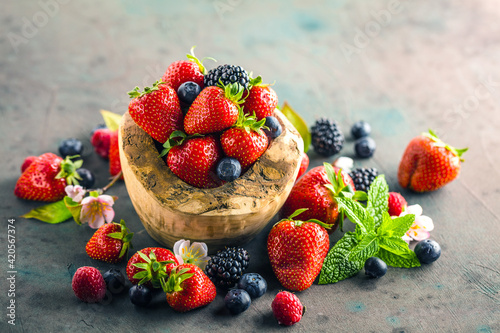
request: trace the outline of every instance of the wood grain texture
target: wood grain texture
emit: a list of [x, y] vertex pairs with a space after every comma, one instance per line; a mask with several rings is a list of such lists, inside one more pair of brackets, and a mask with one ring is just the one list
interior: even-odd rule
[[205, 242], [212, 252], [230, 245], [243, 245], [255, 237], [278, 212], [290, 192], [298, 173], [303, 145], [303, 141], [298, 132], [280, 112], [276, 110], [275, 115], [283, 127], [283, 133], [271, 142], [267, 150], [254, 164], [249, 170], [234, 181], [212, 189], [200, 189], [187, 184], [170, 171], [163, 158], [158, 157], [159, 153], [151, 137], [134, 123], [127, 111], [122, 120], [119, 131], [120, 139], [120, 159], [129, 196], [147, 232], [157, 241], [166, 246], [171, 248], [177, 240], [182, 239]]

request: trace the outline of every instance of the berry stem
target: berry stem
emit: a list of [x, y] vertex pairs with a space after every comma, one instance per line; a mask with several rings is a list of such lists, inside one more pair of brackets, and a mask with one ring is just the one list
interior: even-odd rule
[[123, 174], [123, 172], [121, 170], [119, 173], [112, 178], [111, 182], [104, 187], [102, 189], [102, 193], [106, 192], [109, 188], [113, 186], [121, 177]]

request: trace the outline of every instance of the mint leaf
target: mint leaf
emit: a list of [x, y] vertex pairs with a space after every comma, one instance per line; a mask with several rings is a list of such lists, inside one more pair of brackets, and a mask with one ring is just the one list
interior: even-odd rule
[[396, 237], [402, 237], [410, 228], [414, 222], [415, 218], [415, 215], [409, 214], [399, 217], [392, 219], [386, 211], [383, 215], [383, 219], [382, 223], [376, 233], [381, 236]]
[[63, 200], [62, 200], [42, 206], [38, 207], [23, 215], [20, 217], [38, 219], [38, 220], [52, 224], [57, 224], [65, 221], [71, 218], [72, 216], [71, 212], [67, 209], [65, 204]]
[[324, 284], [335, 283], [355, 275], [363, 266], [365, 261], [349, 261], [348, 258], [349, 253], [357, 244], [357, 240], [355, 234], [351, 232], [347, 232], [331, 249], [325, 259], [323, 265], [319, 278], [319, 284]]
[[370, 215], [374, 217], [375, 228], [378, 228], [382, 222], [383, 218], [383, 213], [388, 211], [388, 197], [389, 189], [384, 175], [378, 175], [375, 179], [370, 186], [368, 193], [368, 198], [367, 209]]
[[398, 237], [380, 237], [379, 242], [379, 246], [384, 249], [394, 254], [399, 255], [408, 255], [410, 249], [409, 249], [408, 245], [402, 238]]
[[343, 211], [347, 216], [351, 222], [355, 223], [361, 234], [367, 234], [370, 232], [375, 231], [375, 226], [373, 217], [369, 214], [367, 210], [358, 202], [346, 197], [338, 197], [334, 199], [337, 201], [339, 209]]
[[419, 267], [420, 263], [414, 252], [408, 249], [407, 254], [401, 255], [397, 255], [386, 250], [381, 248], [375, 256], [382, 260], [388, 265], [393, 267], [406, 268]]
[[364, 263], [367, 259], [371, 257], [377, 253], [379, 249], [379, 241], [377, 237], [374, 233], [369, 233], [363, 237], [361, 241], [350, 251], [348, 259], [351, 261], [361, 261]]

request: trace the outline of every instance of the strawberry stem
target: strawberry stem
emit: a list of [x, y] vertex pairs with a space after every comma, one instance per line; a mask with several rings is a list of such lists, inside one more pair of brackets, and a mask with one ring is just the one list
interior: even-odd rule
[[151, 93], [151, 92], [159, 90], [159, 86], [162, 84], [165, 84], [165, 82], [157, 80], [153, 85], [152, 87], [144, 87], [144, 89], [142, 92], [138, 86], [135, 87], [132, 91], [128, 92], [129, 97], [132, 98], [136, 98], [141, 97], [144, 95]]
[[166, 281], [165, 278], [160, 279], [161, 287], [165, 293], [169, 293], [178, 292], [183, 290], [181, 283], [190, 278], [195, 274], [191, 273], [186, 273], [191, 270], [188, 268], [184, 268], [177, 272], [178, 267], [174, 267]]
[[130, 233], [130, 230], [126, 227], [125, 222], [122, 218], [120, 224], [116, 223], [113, 223], [121, 226], [121, 230], [120, 232], [112, 233], [108, 234], [107, 236], [114, 239], [122, 240], [122, 247], [119, 256], [119, 258], [121, 258], [127, 254], [129, 248], [132, 248], [132, 245], [131, 240], [134, 234], [135, 233]]
[[81, 157], [78, 154], [73, 156], [67, 156], [60, 164], [60, 170], [56, 177], [54, 178], [58, 179], [65, 178], [68, 185], [77, 185], [79, 184], [78, 180], [82, 180], [81, 176], [75, 171], [83, 165], [83, 160], [78, 160], [73, 162], [72, 159]]
[[443, 142], [437, 135], [433, 130], [429, 129], [427, 133], [422, 133], [422, 135], [430, 139], [436, 143], [435, 145], [439, 147], [443, 147], [447, 150], [453, 153], [454, 155], [459, 157], [461, 162], [465, 161], [461, 157], [463, 153], [465, 153], [468, 149], [469, 148], [458, 149], [451, 146]]
[[194, 53], [194, 48], [195, 50], [196, 46], [193, 46], [190, 51], [190, 52], [191, 53], [186, 55], [189, 60], [195, 62], [199, 67], [202, 74], [205, 75], [207, 74], [206, 68], [203, 65], [203, 61], [207, 60], [205, 59], [211, 60], [215, 62], [217, 62], [217, 60], [211, 57], [204, 57], [201, 61], [196, 57]]

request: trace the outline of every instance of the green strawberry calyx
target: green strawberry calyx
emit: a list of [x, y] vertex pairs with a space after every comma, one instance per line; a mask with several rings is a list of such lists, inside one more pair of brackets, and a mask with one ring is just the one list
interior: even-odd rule
[[296, 210], [289, 216], [277, 222], [276, 225], [284, 221], [293, 221], [295, 226], [295, 227], [299, 227], [305, 223], [315, 223], [325, 228], [326, 229], [331, 229], [333, 226], [333, 224], [327, 224], [319, 220], [315, 219], [310, 219], [306, 221], [299, 220], [295, 220], [294, 218], [299, 215], [308, 210], [308, 208], [302, 208]]
[[213, 60], [211, 61], [217, 62], [217, 60], [211, 57], [204, 57], [204, 58], [200, 60], [196, 57], [194, 53], [194, 48], [195, 50], [196, 46], [193, 46], [190, 51], [190, 52], [191, 53], [186, 55], [189, 61], [193, 61], [194, 62], [198, 65], [200, 70], [203, 75], [206, 75], [207, 73], [206, 69], [203, 64], [204, 61], [208, 59], [209, 60]]
[[258, 121], [254, 113], [251, 115], [246, 115], [242, 107], [240, 107], [239, 110], [238, 118], [236, 122], [232, 127], [239, 128], [243, 128], [248, 134], [251, 131], [256, 131], [259, 135], [263, 135], [262, 129], [270, 129], [264, 125], [266, 119], [264, 118]]
[[188, 273], [190, 270], [190, 268], [184, 268], [178, 271], [176, 266], [172, 270], [168, 279], [164, 278], [160, 279], [161, 286], [164, 292], [167, 293], [179, 292], [183, 290], [181, 283], [195, 275], [192, 273]]
[[68, 156], [61, 162], [60, 166], [60, 170], [56, 177], [54, 178], [58, 179], [65, 178], [68, 185], [78, 185], [79, 181], [77, 180], [82, 180], [81, 176], [75, 171], [83, 165], [83, 160], [80, 159], [72, 162], [72, 159], [79, 158], [79, 155], [75, 155], [73, 156]]
[[263, 83], [262, 77], [260, 75], [255, 78], [250, 78], [249, 82], [250, 88], [255, 86], [266, 87], [271, 86], [275, 84], [275, 82], [274, 82], [271, 84], [267, 83]]
[[132, 265], [142, 270], [133, 276], [134, 279], [140, 279], [138, 285], [144, 284], [150, 280], [154, 288], [160, 288], [161, 284], [161, 280], [167, 276], [166, 269], [166, 265], [175, 262], [172, 260], [162, 261], [158, 261], [156, 255], [152, 250], [148, 256], [139, 250], [138, 255], [146, 262], [140, 263], [136, 263]]
[[125, 222], [122, 218], [120, 222], [121, 223], [113, 223], [119, 225], [121, 228], [120, 232], [111, 233], [106, 236], [108, 237], [120, 240], [122, 241], [122, 247], [119, 255], [119, 259], [126, 255], [128, 251], [128, 249], [132, 247], [132, 245], [131, 241], [134, 234], [134, 233], [129, 232], [131, 231], [126, 227]]
[[443, 147], [447, 150], [453, 153], [454, 155], [459, 157], [461, 162], [465, 161], [461, 157], [463, 153], [465, 153], [468, 149], [469, 148], [458, 149], [451, 146], [445, 143], [437, 136], [435, 132], [430, 129], [427, 133], [422, 133], [422, 136], [426, 137], [430, 139], [434, 142], [436, 147]]
[[139, 87], [137, 86], [131, 91], [128, 94], [130, 98], [138, 98], [150, 93], [154, 91], [158, 91], [159, 90], [159, 86], [166, 83], [162, 81], [157, 80], [155, 83], [153, 83], [152, 87], [146, 87], [141, 91]]
[[163, 145], [163, 149], [159, 156], [160, 157], [166, 156], [173, 147], [181, 145], [186, 141], [193, 138], [198, 137], [202, 137], [202, 135], [197, 133], [189, 136], [185, 133], [182, 131], [173, 131], [169, 138]]
[[218, 87], [224, 90], [224, 97], [229, 100], [238, 105], [242, 104], [246, 101], [243, 97], [244, 91], [245, 93], [245, 89], [243, 86], [236, 82], [225, 85], [223, 84], [221, 79], [219, 79]]

